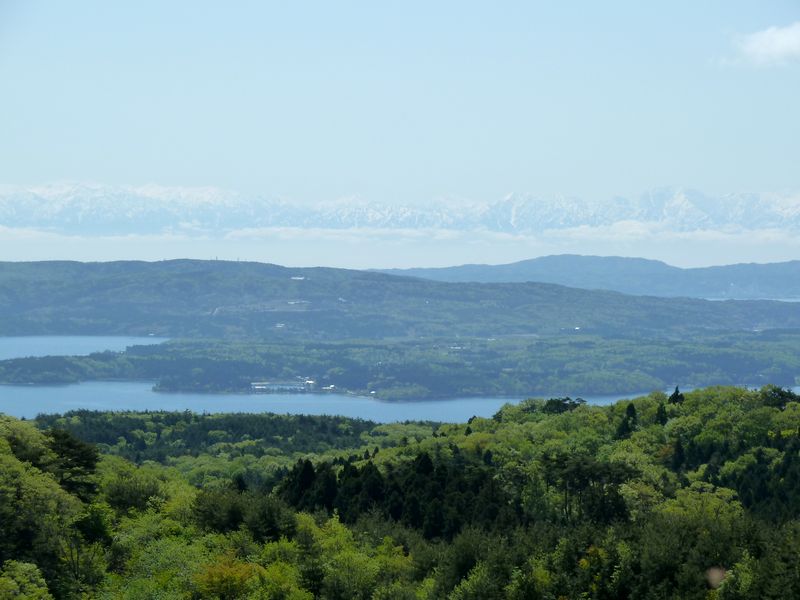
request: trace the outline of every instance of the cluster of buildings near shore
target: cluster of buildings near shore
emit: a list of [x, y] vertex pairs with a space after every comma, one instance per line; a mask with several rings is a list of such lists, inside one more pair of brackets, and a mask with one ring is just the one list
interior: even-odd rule
[[294, 380], [281, 380], [259, 381], [251, 382], [250, 387], [251, 393], [290, 393], [331, 392], [336, 391], [336, 386], [332, 384], [326, 386], [318, 387], [315, 380], [300, 377]]

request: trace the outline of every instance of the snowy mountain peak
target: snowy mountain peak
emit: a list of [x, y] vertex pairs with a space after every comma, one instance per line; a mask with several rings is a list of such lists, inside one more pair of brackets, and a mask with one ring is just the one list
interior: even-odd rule
[[287, 227], [335, 229], [359, 228], [480, 230], [522, 234], [529, 234], [580, 227], [604, 227], [622, 223], [645, 223], [674, 231], [776, 229], [800, 231], [800, 195], [755, 194], [751, 193], [711, 196], [686, 188], [664, 188], [651, 190], [634, 199], [618, 197], [602, 202], [564, 196], [548, 197], [511, 193], [493, 202], [465, 202], [449, 198], [418, 205], [380, 204], [354, 196], [308, 205], [293, 204], [287, 201], [252, 197], [213, 187], [175, 187], [152, 184], [140, 186], [109, 186], [92, 183], [59, 183], [28, 187], [0, 186], [0, 226], [45, 229], [67, 233], [149, 233], [179, 230], [190, 225], [192, 229], [220, 233], [245, 228]]

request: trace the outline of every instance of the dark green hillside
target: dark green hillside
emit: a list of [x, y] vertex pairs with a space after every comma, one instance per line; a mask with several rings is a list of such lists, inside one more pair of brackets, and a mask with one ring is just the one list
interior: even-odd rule
[[175, 341], [160, 345], [131, 347], [125, 353], [105, 352], [83, 357], [38, 357], [0, 361], [0, 383], [47, 384], [108, 379], [134, 379], [154, 381], [160, 391], [249, 392], [251, 381], [313, 379], [319, 387], [334, 385], [336, 389], [389, 400], [500, 395], [515, 397], [550, 393], [578, 395], [634, 393], [680, 385], [696, 387], [714, 384], [761, 384], [769, 382], [792, 387], [800, 383], [800, 333], [772, 331], [760, 333], [747, 332], [673, 340], [598, 337], [578, 333], [546, 338], [512, 337], [495, 339], [455, 338], [395, 341], [367, 340], [353, 341], [264, 343], [247, 340], [215, 340]]
[[0, 334], [148, 334], [189, 337], [254, 337], [270, 339], [330, 339], [394, 337], [548, 335], [578, 328], [583, 332], [607, 335], [683, 336], [692, 331], [726, 331], [800, 327], [800, 305], [768, 302], [709, 302], [698, 300], [626, 296], [612, 292], [582, 290], [540, 283], [483, 284], [438, 282], [366, 272], [321, 268], [296, 269], [256, 263], [181, 260], [177, 261], [91, 263], [53, 262], [0, 264]]

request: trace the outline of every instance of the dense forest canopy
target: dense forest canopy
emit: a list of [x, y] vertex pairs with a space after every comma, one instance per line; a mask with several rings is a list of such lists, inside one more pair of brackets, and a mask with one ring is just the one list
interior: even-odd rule
[[770, 385], [759, 390], [723, 387], [647, 396], [601, 408], [566, 398], [531, 400], [502, 408], [492, 419], [474, 418], [463, 424], [401, 423], [382, 425], [340, 418], [174, 413], [100, 413], [84, 411], [42, 416], [32, 422], [0, 417], [0, 595], [35, 598], [448, 598], [783, 598], [800, 596], [800, 397], [787, 390]]

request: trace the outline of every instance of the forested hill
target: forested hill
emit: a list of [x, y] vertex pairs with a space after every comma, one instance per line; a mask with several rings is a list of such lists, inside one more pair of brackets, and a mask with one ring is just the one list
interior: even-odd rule
[[567, 398], [533, 399], [502, 407], [492, 418], [473, 418], [462, 424], [413, 423], [376, 424], [336, 417], [78, 411], [23, 421], [0, 415], [0, 598], [131, 600], [171, 599], [310, 600], [473, 600], [585, 599], [719, 600], [800, 598], [800, 396], [768, 385], [760, 390], [716, 387], [668, 396], [660, 392], [602, 407]]
[[0, 263], [0, 335], [59, 334], [149, 334], [190, 337], [258, 337], [264, 339], [320, 339], [458, 336], [548, 335], [572, 331], [610, 335], [682, 336], [692, 331], [725, 331], [800, 327], [800, 304], [769, 302], [712, 302], [700, 300], [628, 296], [608, 291], [590, 291], [539, 283], [447, 283], [368, 272], [325, 268], [289, 268], [269, 264], [214, 261], [178, 260], [158, 262], [120, 262], [98, 263], [56, 262]]
[[800, 299], [800, 261], [763, 264], [745, 264], [683, 269], [659, 261], [635, 258], [570, 255], [554, 255], [502, 265], [472, 264], [440, 268], [422, 268], [387, 270], [382, 272], [399, 275], [412, 276], [441, 281], [497, 283], [504, 282], [544, 282], [580, 288], [611, 290], [628, 294], [670, 297], [686, 297], [724, 299]]

